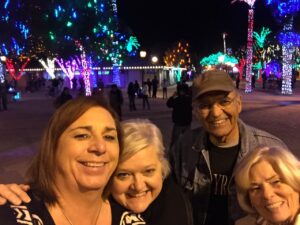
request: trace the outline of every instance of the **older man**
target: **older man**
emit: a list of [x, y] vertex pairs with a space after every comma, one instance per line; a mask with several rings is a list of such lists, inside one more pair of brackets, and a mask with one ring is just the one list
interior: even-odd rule
[[186, 132], [177, 142], [170, 151], [170, 159], [176, 180], [184, 189], [188, 194], [192, 203], [195, 225], [233, 225], [235, 220], [243, 216], [242, 210], [238, 206], [232, 172], [236, 164], [251, 150], [260, 145], [274, 145], [285, 146], [285, 144], [278, 138], [268, 133], [245, 124], [239, 117], [242, 107], [241, 97], [235, 88], [232, 80], [228, 74], [222, 71], [213, 70], [202, 74], [194, 80], [192, 88], [193, 92], [193, 114], [203, 127]]

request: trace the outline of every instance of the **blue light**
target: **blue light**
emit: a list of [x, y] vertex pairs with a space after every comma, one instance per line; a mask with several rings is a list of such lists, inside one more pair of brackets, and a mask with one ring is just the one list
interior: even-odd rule
[[4, 5], [5, 10], [6, 9], [10, 1], [11, 0], [7, 0]]
[[56, 18], [58, 18], [58, 10], [56, 9], [55, 8], [54, 13]]
[[14, 100], [17, 101], [21, 99], [21, 95], [20, 92], [16, 92], [16, 93], [13, 97]]
[[280, 43], [285, 45], [292, 46], [300, 46], [300, 35], [296, 33], [292, 32], [282, 32], [278, 35], [278, 39]]
[[75, 11], [74, 11], [72, 16], [73, 16], [74, 19], [78, 18], [77, 17], [77, 15]]
[[101, 4], [100, 7], [100, 11], [103, 12], [105, 11], [104, 6], [104, 4]]
[[65, 35], [64, 38], [67, 40], [72, 40], [72, 39], [69, 35]]
[[287, 15], [293, 15], [297, 13], [300, 9], [300, 0], [266, 0], [266, 4], [268, 5], [272, 5], [272, 6], [277, 9], [274, 10], [274, 14], [277, 18], [277, 16], [281, 18], [285, 17]]
[[20, 22], [21, 23], [17, 22], [16, 23], [16, 27], [19, 28], [21, 33], [24, 34], [24, 38], [27, 39], [28, 38], [29, 30], [26, 26], [27, 25], [25, 25]]
[[5, 54], [3, 55], [8, 55], [8, 51], [5, 44], [3, 42], [2, 47], [3, 48], [1, 48], [3, 53]]
[[19, 56], [24, 49], [24, 47], [21, 47], [17, 42], [15, 39], [15, 38], [12, 37], [13, 48], [16, 52], [17, 56], [18, 54]]

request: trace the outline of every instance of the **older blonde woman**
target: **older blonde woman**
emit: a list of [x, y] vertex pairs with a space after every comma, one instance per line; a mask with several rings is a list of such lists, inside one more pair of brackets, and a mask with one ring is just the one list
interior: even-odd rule
[[291, 225], [300, 224], [299, 208], [300, 178], [300, 163], [296, 157], [288, 150], [277, 147], [261, 147], [251, 152], [243, 159], [235, 170], [235, 178], [237, 189], [239, 205], [250, 215], [240, 220], [235, 224], [245, 224], [249, 225], [254, 224]]
[[178, 186], [176, 186], [168, 176], [170, 171], [169, 163], [165, 157], [165, 150], [162, 139], [162, 134], [156, 125], [147, 120], [129, 120], [122, 123], [124, 135], [124, 148], [116, 171], [112, 179], [111, 196], [111, 200], [113, 219], [113, 224], [129, 224], [125, 221], [134, 221], [140, 224], [148, 224], [163, 225], [167, 224], [178, 225], [185, 225], [192, 224], [192, 219], [190, 205]]

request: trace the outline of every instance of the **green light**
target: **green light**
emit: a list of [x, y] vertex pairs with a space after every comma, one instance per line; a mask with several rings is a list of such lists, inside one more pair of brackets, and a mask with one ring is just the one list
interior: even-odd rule
[[90, 8], [92, 7], [92, 5], [89, 1], [87, 6]]
[[50, 40], [55, 40], [55, 36], [52, 31], [49, 32]]
[[74, 24], [72, 22], [68, 21], [66, 24], [67, 27], [70, 27]]

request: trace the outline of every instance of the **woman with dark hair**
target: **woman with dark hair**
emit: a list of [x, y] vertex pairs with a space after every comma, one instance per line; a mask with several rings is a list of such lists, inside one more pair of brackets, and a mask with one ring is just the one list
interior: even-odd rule
[[120, 125], [114, 113], [104, 100], [87, 97], [79, 97], [64, 104], [56, 111], [50, 120], [42, 138], [40, 149], [36, 157], [30, 167], [28, 173], [28, 183], [32, 189], [28, 192], [32, 202], [19, 206], [6, 204], [0, 207], [0, 224], [49, 224], [70, 225], [74, 224], [103, 225], [107, 225], [111, 224], [111, 213], [109, 201], [107, 199], [107, 194], [106, 186], [117, 165], [122, 141]]

